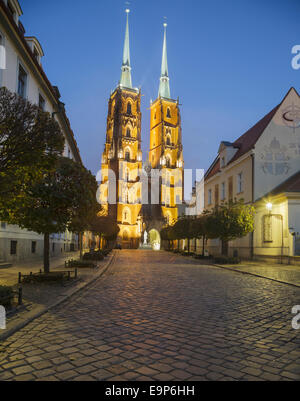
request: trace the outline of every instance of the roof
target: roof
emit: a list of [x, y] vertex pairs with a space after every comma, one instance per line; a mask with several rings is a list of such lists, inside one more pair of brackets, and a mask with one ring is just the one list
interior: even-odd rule
[[268, 194], [270, 195], [276, 195], [282, 193], [300, 192], [300, 171], [298, 171], [298, 172], [289, 178], [274, 189]]
[[[234, 156], [228, 163], [229, 165], [233, 162], [238, 159], [252, 149], [253, 149], [256, 143], [267, 127], [271, 121], [280, 106], [280, 104], [274, 108], [266, 115], [251, 128], [245, 133], [232, 143], [227, 141], [222, 141], [222, 145], [231, 146], [238, 149]], [[208, 170], [206, 174], [205, 179], [212, 177], [220, 171], [220, 161], [218, 156], [212, 164]]]
[[232, 163], [250, 150], [253, 149], [256, 143], [267, 127], [271, 121], [278, 109], [280, 105], [278, 105], [273, 109], [258, 122], [251, 128], [233, 143], [233, 147], [238, 148], [238, 150], [234, 156], [229, 162], [228, 164]]

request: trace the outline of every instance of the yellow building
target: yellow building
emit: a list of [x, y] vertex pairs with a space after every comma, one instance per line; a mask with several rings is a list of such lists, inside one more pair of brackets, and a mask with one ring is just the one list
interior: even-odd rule
[[[100, 195], [100, 201], [106, 212], [116, 220], [120, 229], [118, 241], [123, 248], [138, 248], [142, 241], [146, 245], [145, 238], [152, 244], [154, 249], [159, 249], [159, 231], [165, 223], [172, 224], [178, 219], [178, 205], [182, 203], [183, 197], [183, 164], [181, 130], [181, 120], [178, 100], [172, 100], [170, 93], [167, 59], [166, 28], [165, 23], [161, 74], [158, 98], [151, 105], [150, 145], [149, 164], [146, 169], [142, 169], [141, 132], [141, 91], [132, 87], [129, 41], [129, 29], [128, 18], [129, 10], [126, 10], [127, 15], [121, 79], [118, 86], [111, 95], [109, 100], [105, 148], [102, 155]], [[150, 175], [155, 172], [158, 177], [157, 194], [157, 201], [149, 196], [155, 186]], [[142, 209], [142, 200], [145, 204]]]
[[128, 18], [129, 10], [126, 10], [127, 16], [124, 48], [121, 79], [118, 86], [111, 95], [109, 101], [107, 122], [106, 141], [104, 151], [102, 157], [102, 181], [100, 187], [100, 199], [102, 204], [110, 216], [116, 219], [120, 229], [118, 242], [121, 243], [123, 248], [138, 248], [141, 235], [141, 220], [140, 216], [141, 204], [141, 183], [139, 178], [142, 167], [141, 134], [141, 114], [140, 110], [141, 94], [139, 90], [132, 87], [129, 40], [129, 29]]
[[178, 209], [177, 205], [182, 203], [183, 197], [183, 166], [182, 143], [181, 120], [179, 106], [179, 101], [171, 99], [169, 81], [167, 57], [166, 24], [164, 24], [164, 36], [162, 60], [161, 74], [158, 97], [150, 106], [151, 115], [150, 120], [150, 140], [149, 163], [152, 169], [156, 169], [160, 171], [160, 191], [159, 195], [162, 215], [169, 224], [173, 224], [177, 219], [178, 215]]

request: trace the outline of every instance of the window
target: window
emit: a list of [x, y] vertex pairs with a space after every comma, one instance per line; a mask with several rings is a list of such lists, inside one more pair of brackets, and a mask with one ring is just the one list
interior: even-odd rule
[[166, 160], [166, 167], [169, 168], [171, 167], [171, 162], [169, 157], [167, 157]]
[[210, 188], [208, 191], [208, 205], [211, 205], [212, 203], [212, 191]]
[[221, 185], [221, 200], [224, 200], [226, 196], [225, 191], [225, 183], [224, 181]]
[[263, 216], [263, 241], [266, 242], [271, 242], [273, 241], [272, 236], [272, 215], [267, 215]]
[[129, 237], [128, 232], [126, 231], [124, 231], [123, 236], [123, 240], [128, 241]]
[[39, 108], [43, 111], [45, 111], [45, 100], [41, 94], [39, 94]]
[[170, 138], [168, 135], [166, 142], [167, 146], [170, 146], [171, 144]]
[[25, 99], [26, 93], [27, 75], [23, 67], [19, 64], [18, 82], [18, 94]]
[[233, 198], [233, 177], [229, 177], [228, 182], [228, 194], [229, 200], [232, 200]]
[[52, 252], [55, 252], [55, 243], [52, 243]]
[[131, 137], [131, 132], [129, 128], [127, 128], [126, 133], [126, 137]]
[[243, 191], [243, 174], [241, 173], [239, 173], [237, 177], [237, 193], [242, 193]]
[[11, 245], [10, 254], [13, 255], [17, 255], [17, 241], [11, 241]]
[[5, 222], [1, 222], [1, 227], [2, 229], [6, 229], [6, 223]]
[[127, 150], [125, 153], [125, 160], [129, 162], [130, 160], [130, 152]]
[[31, 253], [34, 254], [36, 253], [36, 245], [37, 245], [36, 241], [32, 241], [31, 248]]
[[171, 118], [171, 113], [169, 107], [167, 110], [167, 115], [166, 113], [167, 118]]
[[127, 104], [127, 114], [132, 114], [132, 109], [131, 104], [129, 101]]
[[221, 168], [224, 168], [225, 166], [225, 157], [222, 157], [221, 162]]

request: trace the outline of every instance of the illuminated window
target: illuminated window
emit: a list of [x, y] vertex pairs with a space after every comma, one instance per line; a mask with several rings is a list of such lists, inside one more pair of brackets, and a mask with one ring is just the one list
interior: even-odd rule
[[127, 114], [131, 114], [132, 113], [132, 109], [131, 104], [129, 101], [127, 104]]
[[126, 136], [129, 137], [131, 137], [131, 132], [129, 128], [127, 128], [126, 132]]

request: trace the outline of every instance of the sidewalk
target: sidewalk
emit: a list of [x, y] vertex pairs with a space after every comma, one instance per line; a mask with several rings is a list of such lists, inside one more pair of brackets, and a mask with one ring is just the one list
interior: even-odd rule
[[[0, 342], [26, 325], [33, 320], [59, 304], [63, 302], [104, 274], [114, 258], [115, 252], [113, 251], [109, 256], [102, 261], [98, 262], [97, 268], [78, 268], [78, 279], [63, 284], [59, 283], [47, 284], [22, 284], [23, 292], [23, 305], [18, 308], [17, 312], [7, 317], [6, 326], [6, 330], [0, 330]], [[0, 284], [4, 285], [16, 285], [18, 278], [18, 272], [25, 274], [32, 272], [38, 272], [42, 267], [41, 262], [35, 262], [33, 263], [25, 263], [16, 265], [10, 268], [0, 270]], [[51, 259], [50, 271], [65, 269], [64, 266], [64, 261], [70, 259], [70, 257]], [[73, 253], [71, 258], [76, 258], [76, 254]]]
[[245, 261], [240, 264], [236, 265], [224, 265], [214, 264], [215, 266], [224, 268], [229, 270], [236, 271], [261, 277], [270, 279], [279, 282], [295, 286], [300, 288], [300, 266], [296, 265], [276, 264], [271, 264], [260, 262]]

